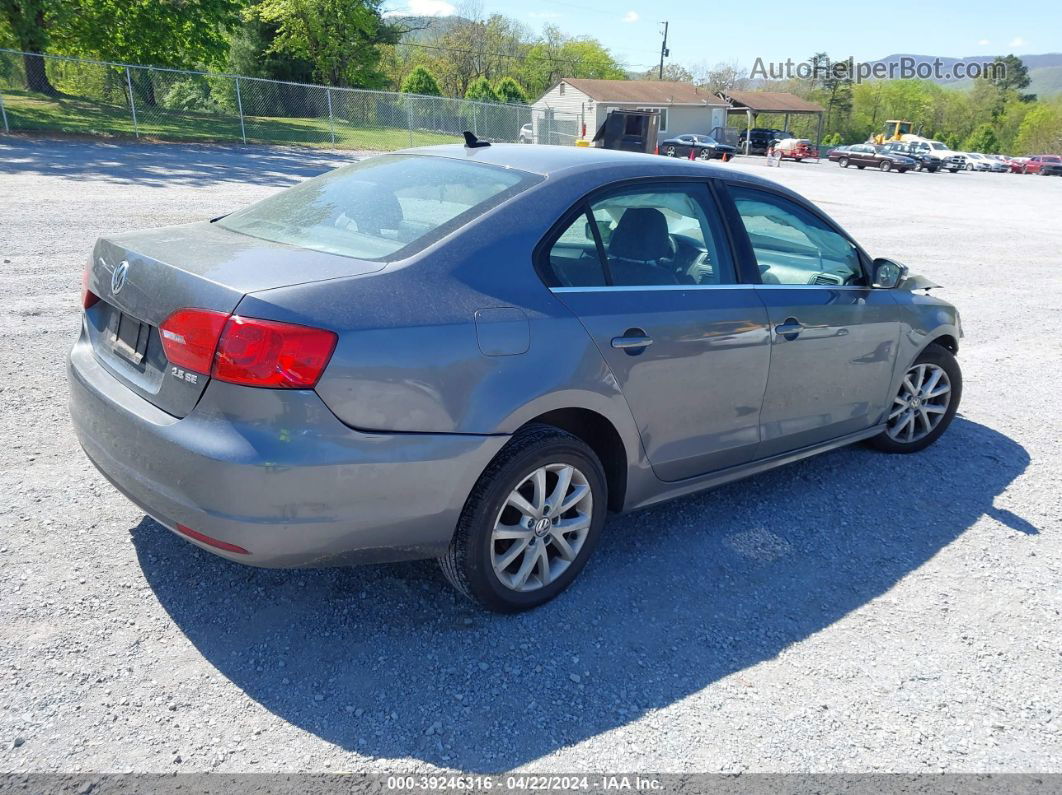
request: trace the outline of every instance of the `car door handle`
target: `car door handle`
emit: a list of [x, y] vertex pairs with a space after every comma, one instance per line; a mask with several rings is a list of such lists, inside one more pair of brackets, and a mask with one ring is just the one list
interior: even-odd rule
[[611, 344], [612, 348], [628, 350], [645, 348], [653, 343], [653, 339], [646, 335], [631, 335], [627, 336], [620, 336], [612, 338]]
[[775, 334], [781, 336], [790, 341], [795, 340], [800, 333], [805, 329], [804, 325], [794, 318], [787, 318], [783, 323], [775, 327]]

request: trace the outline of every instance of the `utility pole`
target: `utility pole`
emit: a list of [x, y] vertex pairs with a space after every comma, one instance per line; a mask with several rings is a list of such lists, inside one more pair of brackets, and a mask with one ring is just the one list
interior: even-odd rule
[[669, 22], [664, 20], [661, 24], [663, 25], [663, 39], [661, 49], [658, 80], [663, 80], [664, 72], [664, 60], [666, 56], [669, 56], [669, 51], [667, 48], [667, 41]]

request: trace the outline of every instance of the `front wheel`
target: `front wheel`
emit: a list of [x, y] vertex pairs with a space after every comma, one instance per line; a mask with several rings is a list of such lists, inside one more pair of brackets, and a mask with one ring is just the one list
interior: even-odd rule
[[892, 166], [890, 161], [886, 160], [881, 163], [879, 167], [882, 172], [887, 172], [891, 170]]
[[920, 451], [937, 440], [949, 426], [958, 408], [962, 390], [962, 377], [959, 365], [954, 355], [942, 346], [932, 344], [924, 351], [907, 370], [888, 410], [885, 431], [868, 441], [873, 446], [889, 453], [910, 453]]
[[701, 149], [698, 154], [698, 159], [705, 161], [712, 159], [713, 155], [712, 150], [708, 149]]
[[844, 168], [848, 168], [849, 164], [848, 158], [842, 157], [838, 161], [840, 167]]
[[460, 593], [496, 612], [517, 612], [540, 606], [567, 588], [586, 564], [604, 524], [607, 504], [607, 486], [602, 466], [594, 451], [577, 437], [548, 425], [531, 425], [515, 434], [482, 474], [468, 498], [449, 548], [439, 562], [446, 577]]

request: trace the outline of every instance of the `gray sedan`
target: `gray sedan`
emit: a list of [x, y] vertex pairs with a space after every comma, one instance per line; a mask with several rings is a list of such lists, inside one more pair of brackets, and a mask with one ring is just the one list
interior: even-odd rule
[[435, 557], [458, 590], [494, 610], [513, 611], [537, 606], [564, 590], [585, 566], [610, 511], [627, 511], [711, 487], [860, 440], [895, 454], [921, 450], [945, 432], [959, 404], [962, 377], [955, 358], [961, 333], [956, 309], [927, 293], [928, 282], [890, 259], [873, 259], [827, 216], [801, 197], [766, 180], [697, 162], [599, 150], [495, 145], [431, 147], [367, 159], [323, 175], [214, 221], [99, 239], [84, 275], [82, 332], [68, 359], [72, 416], [83, 450], [113, 485], [169, 530], [230, 561], [293, 568]]

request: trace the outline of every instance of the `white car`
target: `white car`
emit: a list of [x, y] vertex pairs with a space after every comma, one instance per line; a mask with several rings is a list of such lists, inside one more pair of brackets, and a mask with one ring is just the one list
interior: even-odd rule
[[533, 123], [527, 123], [520, 128], [518, 139], [519, 144], [529, 144], [534, 143], [533, 130]]
[[973, 152], [963, 153], [965, 160], [965, 169], [971, 171], [992, 171], [992, 161], [986, 156], [982, 154]]

